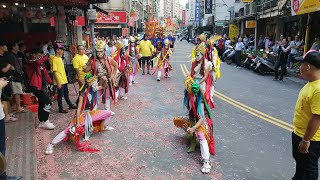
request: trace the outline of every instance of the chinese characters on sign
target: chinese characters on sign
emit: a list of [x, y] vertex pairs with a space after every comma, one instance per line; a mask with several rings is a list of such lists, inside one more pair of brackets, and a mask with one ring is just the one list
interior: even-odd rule
[[196, 3], [195, 16], [195, 20], [196, 22], [200, 22], [200, 4], [199, 0], [197, 0]]
[[194, 21], [195, 19], [195, 0], [189, 0], [189, 19], [190, 21]]
[[127, 19], [126, 12], [120, 11], [116, 11], [118, 12], [109, 12], [109, 14], [107, 15], [100, 12], [97, 13], [96, 23], [106, 23], [119, 24], [123, 24], [127, 23]]
[[246, 28], [255, 28], [256, 26], [256, 21], [252, 20], [250, 21], [246, 21]]
[[237, 25], [231, 24], [229, 26], [229, 36], [231, 41], [234, 42], [235, 42], [235, 39], [233, 39], [239, 35], [239, 29]]
[[320, 1], [318, 0], [292, 0], [291, 3], [291, 9], [292, 15], [298, 15], [312, 12], [319, 11], [320, 11]]
[[212, 14], [212, 0], [205, 0], [205, 14]]

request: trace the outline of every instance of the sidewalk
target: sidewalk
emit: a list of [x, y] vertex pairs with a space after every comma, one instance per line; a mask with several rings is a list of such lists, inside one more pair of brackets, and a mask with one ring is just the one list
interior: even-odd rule
[[308, 82], [306, 81], [305, 80], [301, 78], [300, 74], [295, 72], [297, 70], [292, 69], [288, 69], [288, 75], [286, 76], [286, 80], [287, 79], [293, 82], [297, 83], [301, 85], [304, 85]]
[[8, 164], [7, 171], [7, 175], [18, 176], [22, 176], [24, 180], [33, 180], [37, 179], [37, 165], [34, 146], [35, 144], [34, 133], [35, 135], [34, 120], [34, 115], [30, 112], [26, 113], [16, 114], [19, 120], [16, 122], [12, 122], [6, 123], [6, 134], [7, 138], [6, 145], [7, 149], [6, 154], [6, 159]]

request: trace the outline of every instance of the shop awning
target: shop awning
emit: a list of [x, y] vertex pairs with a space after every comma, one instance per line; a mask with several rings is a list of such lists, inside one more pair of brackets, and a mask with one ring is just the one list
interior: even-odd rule
[[15, 2], [21, 3], [32, 4], [37, 4], [50, 5], [54, 5], [71, 6], [84, 6], [88, 5], [88, 0], [13, 0], [13, 4]]

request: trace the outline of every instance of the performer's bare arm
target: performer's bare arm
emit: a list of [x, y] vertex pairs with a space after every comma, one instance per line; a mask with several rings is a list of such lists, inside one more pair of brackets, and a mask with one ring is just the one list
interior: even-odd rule
[[118, 69], [118, 65], [117, 62], [113, 59], [112, 58], [110, 62], [113, 67], [112, 70], [111, 76], [115, 77], [116, 74]]
[[206, 68], [204, 75], [204, 77], [200, 80], [199, 84], [200, 84], [206, 80], [210, 72], [210, 70], [209, 72]]
[[81, 110], [83, 102], [83, 97], [84, 96], [80, 95], [78, 101], [77, 109], [76, 114], [77, 126], [80, 126], [80, 121], [81, 111], [83, 110]]
[[203, 124], [203, 120], [200, 118], [196, 124], [191, 128], [189, 128], [191, 127], [187, 128], [187, 132], [191, 134], [192, 134]]
[[55, 71], [53, 72], [54, 76], [55, 77], [53, 77], [55, 81], [57, 84], [57, 88], [60, 89], [61, 89], [62, 85], [59, 81], [58, 77], [57, 76], [57, 72]]

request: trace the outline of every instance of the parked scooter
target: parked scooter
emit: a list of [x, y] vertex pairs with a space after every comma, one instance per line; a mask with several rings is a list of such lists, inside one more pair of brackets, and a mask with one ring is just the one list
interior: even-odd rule
[[233, 49], [232, 49], [226, 58], [226, 60], [225, 60], [228, 65], [229, 63], [229, 65], [233, 63], [235, 63], [235, 55], [236, 51]]
[[234, 49], [231, 45], [227, 45], [225, 48], [225, 51], [223, 52], [221, 60], [224, 62], [225, 62], [229, 54], [233, 52], [234, 50]]
[[250, 69], [255, 62], [256, 60], [256, 56], [251, 53], [248, 53], [246, 58], [244, 62], [245, 63], [243, 63], [245, 68]]
[[267, 58], [259, 57], [259, 55], [256, 59], [256, 63], [257, 63], [254, 69], [253, 69], [254, 71], [260, 73], [258, 74], [264, 75], [268, 73], [271, 73], [275, 71], [275, 65], [277, 57], [277, 54], [273, 52], [266, 52], [267, 56]]

